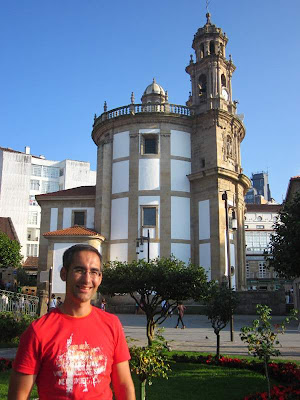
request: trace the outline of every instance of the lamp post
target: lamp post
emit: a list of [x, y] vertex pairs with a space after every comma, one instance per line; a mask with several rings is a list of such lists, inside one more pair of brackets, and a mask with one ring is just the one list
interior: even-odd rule
[[137, 240], [136, 247], [136, 254], [142, 253], [144, 250], [144, 241], [147, 241], [147, 250], [148, 255], [147, 260], [149, 264], [150, 260], [150, 232], [148, 228], [147, 235], [148, 236], [140, 236], [142, 237], [135, 239]]
[[[234, 208], [229, 206], [228, 205], [228, 198], [227, 191], [223, 191], [225, 192], [222, 195], [222, 200], [224, 200], [225, 207], [226, 223], [226, 233], [227, 255], [228, 277], [228, 283], [230, 291], [232, 290], [232, 282], [231, 277], [233, 268], [231, 265], [230, 245], [229, 228], [229, 208]], [[233, 319], [233, 315], [231, 312], [230, 323], [230, 340], [234, 342], [234, 334]], [[232, 214], [232, 229], [237, 229], [237, 221], [235, 216], [235, 212], [233, 209]]]

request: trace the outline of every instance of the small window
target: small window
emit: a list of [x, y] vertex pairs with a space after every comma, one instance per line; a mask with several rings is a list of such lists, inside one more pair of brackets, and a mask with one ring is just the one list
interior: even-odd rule
[[27, 223], [30, 225], [37, 225], [38, 223], [38, 212], [34, 211], [29, 211], [28, 216], [28, 217]]
[[148, 134], [144, 134], [146, 135], [142, 135], [141, 148], [141, 154], [158, 154], [158, 135]]
[[247, 229], [248, 229], [248, 225], [244, 225], [244, 228]]
[[34, 180], [30, 180], [30, 190], [37, 190], [37, 192], [40, 188], [40, 181], [38, 180], [32, 179]]
[[264, 229], [264, 225], [256, 225], [256, 229]]
[[157, 208], [155, 207], [143, 207], [143, 224], [142, 222], [143, 227], [156, 227], [157, 223], [156, 224], [157, 216]]
[[262, 221], [262, 217], [260, 216], [258, 216], [257, 219], [258, 221]]
[[73, 225], [85, 226], [85, 218], [86, 212], [84, 211], [73, 211]]
[[144, 154], [157, 154], [157, 142], [156, 138], [145, 138], [144, 141]]

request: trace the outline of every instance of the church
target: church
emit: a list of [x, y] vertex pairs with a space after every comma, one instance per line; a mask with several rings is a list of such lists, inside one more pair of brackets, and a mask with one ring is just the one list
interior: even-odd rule
[[[97, 175], [96, 186], [80, 187], [37, 196], [37, 200], [42, 209], [39, 268], [41, 278], [51, 269], [52, 293], [63, 293], [64, 289], [59, 277], [59, 271], [62, 265], [62, 255], [65, 249], [76, 243], [87, 243], [99, 248], [105, 261], [116, 260], [129, 262], [138, 258], [168, 257], [172, 254], [179, 259], [205, 267], [208, 278], [221, 282], [228, 277], [228, 263], [232, 277], [232, 287], [241, 290], [246, 289], [244, 220], [245, 206], [244, 197], [251, 184], [249, 178], [242, 173], [240, 146], [245, 136], [245, 129], [241, 116], [237, 114], [237, 102], [233, 100], [231, 82], [235, 67], [230, 56], [226, 56], [227, 35], [211, 21], [211, 16], [207, 12], [205, 25], [195, 33], [192, 44], [194, 53], [184, 71], [190, 76], [191, 88], [186, 105], [178, 105], [171, 102], [172, 93], [168, 93], [155, 79], [147, 86], [138, 103], [132, 92], [130, 104], [111, 110], [104, 103], [104, 113], [94, 117], [92, 138], [97, 148]], [[40, 278], [39, 290], [48, 290], [48, 283]]]

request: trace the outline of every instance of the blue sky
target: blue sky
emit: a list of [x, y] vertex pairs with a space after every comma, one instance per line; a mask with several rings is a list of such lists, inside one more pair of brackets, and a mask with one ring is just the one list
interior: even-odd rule
[[[67, 158], [91, 162], [92, 168], [96, 169], [96, 146], [90, 138], [94, 114], [101, 115], [105, 99], [109, 109], [129, 104], [132, 90], [137, 103], [153, 77], [168, 91], [170, 103], [185, 104], [190, 90], [189, 76], [184, 72], [193, 51], [191, 45], [196, 30], [205, 24], [205, 0], [180, 1], [176, 0], [127, 1], [113, 0], [109, 2], [100, 0], [0, 0], [1, 9], [0, 22], [0, 46], [1, 50], [0, 77], [0, 146], [22, 151], [26, 145], [30, 146], [32, 154], [38, 155], [43, 154], [49, 159], [60, 160]], [[272, 195], [279, 203], [285, 195], [290, 176], [300, 175], [300, 135], [298, 121], [300, 110], [300, 81], [299, 74], [300, 52], [300, 0], [211, 0], [209, 7], [213, 23], [222, 28], [228, 36], [227, 55], [232, 54], [233, 61], [237, 68], [232, 80], [233, 98], [239, 101], [238, 113], [245, 113], [246, 136], [242, 144], [242, 166], [249, 177], [253, 171], [268, 171]]]

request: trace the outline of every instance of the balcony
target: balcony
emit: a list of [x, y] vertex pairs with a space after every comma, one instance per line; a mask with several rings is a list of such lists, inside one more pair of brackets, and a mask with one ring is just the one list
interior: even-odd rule
[[193, 115], [192, 110], [187, 106], [165, 103], [147, 103], [145, 104], [132, 104], [124, 106], [107, 111], [103, 113], [98, 117], [95, 114], [94, 124], [94, 128], [98, 124], [106, 120], [115, 118], [126, 115], [133, 115], [145, 113], [162, 113], [179, 115], [184, 116], [189, 116]]

